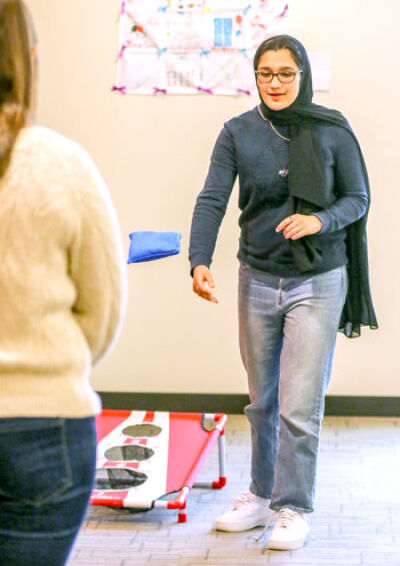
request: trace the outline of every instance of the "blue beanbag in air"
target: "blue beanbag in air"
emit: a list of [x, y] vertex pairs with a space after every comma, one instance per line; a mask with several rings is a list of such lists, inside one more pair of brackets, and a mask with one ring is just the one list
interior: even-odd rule
[[130, 240], [128, 263], [132, 263], [145, 262], [177, 254], [180, 252], [180, 245], [182, 234], [175, 232], [136, 231], [129, 234]]

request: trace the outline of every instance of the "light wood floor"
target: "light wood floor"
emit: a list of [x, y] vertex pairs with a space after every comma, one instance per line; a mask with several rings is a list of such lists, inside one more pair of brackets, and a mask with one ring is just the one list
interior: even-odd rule
[[[316, 510], [311, 516], [312, 535], [303, 549], [294, 552], [262, 551], [262, 546], [253, 539], [260, 529], [242, 533], [220, 533], [213, 529], [213, 519], [231, 505], [236, 496], [248, 487], [250, 454], [248, 424], [243, 416], [231, 415], [226, 430], [227, 448], [227, 486], [221, 490], [193, 489], [188, 498], [188, 522], [183, 524], [176, 524], [176, 512], [156, 509], [144, 513], [132, 514], [127, 511], [92, 506], [89, 516], [73, 550], [68, 566], [144, 566], [148, 565], [199, 566], [272, 565], [289, 566], [341, 566], [346, 565], [375, 566], [400, 566], [400, 419], [327, 417], [324, 422], [321, 441], [316, 502]], [[217, 449], [215, 448], [198, 479], [217, 479]]]

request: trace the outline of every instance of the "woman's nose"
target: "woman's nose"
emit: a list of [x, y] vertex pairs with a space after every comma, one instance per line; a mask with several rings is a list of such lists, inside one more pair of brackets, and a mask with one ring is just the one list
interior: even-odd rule
[[281, 83], [280, 82], [277, 76], [275, 75], [274, 75], [271, 82], [271, 85], [275, 87], [279, 87]]

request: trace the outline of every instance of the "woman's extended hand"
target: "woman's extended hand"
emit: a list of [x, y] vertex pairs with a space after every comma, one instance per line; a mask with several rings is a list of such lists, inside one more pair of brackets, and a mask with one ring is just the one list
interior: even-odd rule
[[283, 234], [286, 239], [296, 240], [308, 235], [316, 234], [322, 229], [322, 223], [318, 217], [314, 215], [294, 214], [282, 220], [276, 228], [276, 232], [281, 232], [283, 229]]
[[209, 301], [214, 303], [218, 303], [218, 299], [215, 297], [214, 293], [215, 285], [213, 277], [208, 267], [203, 265], [199, 265], [194, 268], [193, 273], [193, 291], [199, 296]]

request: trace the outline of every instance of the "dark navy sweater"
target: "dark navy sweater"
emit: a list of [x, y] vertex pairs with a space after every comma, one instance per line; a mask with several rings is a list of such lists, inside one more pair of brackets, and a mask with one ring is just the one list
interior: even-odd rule
[[[256, 107], [228, 121], [219, 135], [211, 157], [211, 161], [204, 188], [198, 196], [193, 214], [189, 255], [192, 269], [198, 265], [210, 266], [218, 232], [236, 177], [239, 176], [239, 207], [241, 211], [239, 222], [241, 230], [238, 258], [254, 268], [282, 277], [302, 275], [294, 263], [289, 242], [281, 233], [276, 233], [275, 228], [288, 214], [288, 179], [280, 175], [279, 171], [288, 169], [289, 143], [280, 138], [260, 115]], [[323, 272], [346, 264], [345, 227], [362, 217], [367, 210], [368, 198], [363, 176], [358, 149], [351, 135], [341, 127], [321, 122], [317, 124], [319, 130], [329, 184], [336, 198], [332, 205], [323, 210], [314, 210], [324, 226], [316, 237], [322, 252], [322, 261], [318, 269], [308, 274]], [[279, 126], [278, 131], [287, 138], [287, 131]]]

